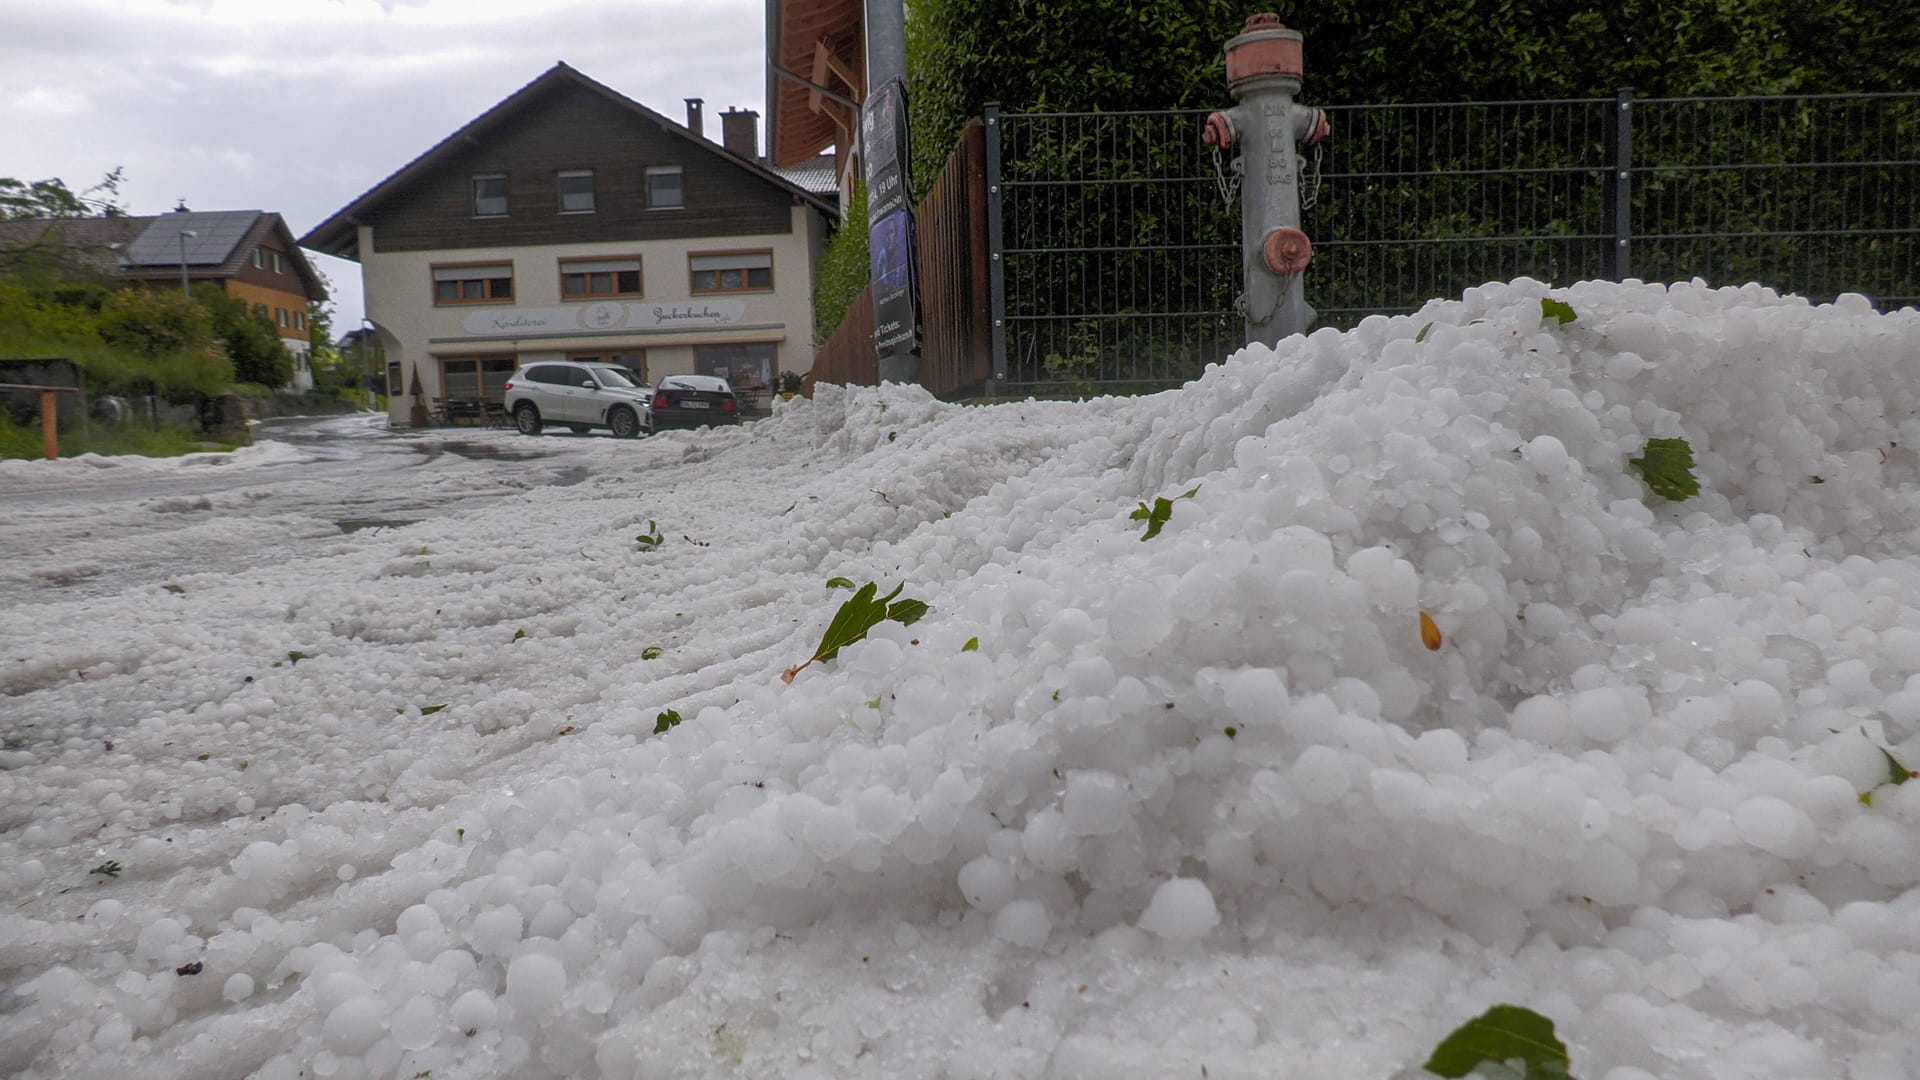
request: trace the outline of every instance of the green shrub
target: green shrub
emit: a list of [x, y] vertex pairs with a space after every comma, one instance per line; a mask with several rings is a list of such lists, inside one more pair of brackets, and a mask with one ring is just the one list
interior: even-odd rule
[[[63, 427], [57, 433], [59, 456], [65, 458], [90, 453], [105, 455], [135, 455], [151, 457], [175, 457], [193, 453], [233, 450], [235, 444], [209, 441], [205, 436], [189, 429], [166, 427], [156, 430], [136, 421], [122, 428], [94, 423], [83, 428]], [[0, 459], [41, 459], [44, 455], [42, 431], [37, 421], [20, 426], [0, 414]]]
[[856, 182], [842, 223], [828, 244], [816, 276], [814, 302], [816, 324], [815, 347], [824, 345], [844, 319], [847, 312], [868, 284], [870, 273], [866, 194], [863, 182]]
[[232, 377], [231, 367], [213, 346], [206, 314], [174, 293], [157, 294], [136, 290], [114, 290], [92, 285], [33, 286], [0, 277], [0, 355], [19, 358], [68, 358], [85, 372], [88, 394], [157, 395], [170, 400], [220, 392]]

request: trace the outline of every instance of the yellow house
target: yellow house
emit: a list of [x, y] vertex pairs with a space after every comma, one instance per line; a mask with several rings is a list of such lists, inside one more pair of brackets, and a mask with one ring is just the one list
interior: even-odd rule
[[56, 240], [102, 271], [155, 287], [179, 288], [182, 282], [211, 283], [273, 320], [279, 336], [295, 360], [294, 390], [311, 389], [309, 311], [328, 296], [322, 281], [299, 248], [280, 214], [256, 210], [208, 211], [177, 210], [166, 214], [143, 216], [119, 214], [85, 218], [33, 219], [0, 223], [0, 247], [15, 247]]

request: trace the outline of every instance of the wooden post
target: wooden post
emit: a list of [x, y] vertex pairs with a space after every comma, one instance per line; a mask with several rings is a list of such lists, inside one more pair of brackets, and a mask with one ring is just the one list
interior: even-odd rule
[[41, 392], [41, 420], [44, 456], [46, 460], [58, 460], [56, 391], [44, 388]]
[[[57, 394], [62, 393], [82, 393], [78, 386], [48, 386], [33, 384], [0, 383], [0, 392], [38, 392], [40, 396], [41, 419], [44, 458], [55, 461], [58, 457], [57, 428]], [[80, 400], [84, 403], [84, 395]]]

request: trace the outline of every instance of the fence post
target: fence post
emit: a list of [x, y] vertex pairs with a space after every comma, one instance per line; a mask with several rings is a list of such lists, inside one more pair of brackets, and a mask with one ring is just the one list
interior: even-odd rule
[[988, 102], [983, 108], [988, 223], [990, 331], [992, 374], [987, 393], [993, 397], [1005, 396], [1008, 387], [1003, 217], [1001, 111], [998, 102]]
[[1612, 242], [1605, 262], [1609, 278], [1616, 281], [1629, 277], [1632, 229], [1631, 214], [1631, 179], [1632, 157], [1631, 123], [1633, 91], [1629, 88], [1621, 88], [1617, 93], [1612, 117], [1613, 141], [1609, 181]]
[[44, 456], [46, 460], [56, 460], [58, 456], [57, 429], [57, 393], [51, 389], [42, 389], [41, 394], [41, 413]]

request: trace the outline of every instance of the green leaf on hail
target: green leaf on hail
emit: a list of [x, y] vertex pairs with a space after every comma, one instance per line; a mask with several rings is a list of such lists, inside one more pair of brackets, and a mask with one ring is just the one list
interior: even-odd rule
[[1629, 464], [1638, 470], [1652, 492], [1668, 500], [1681, 501], [1699, 494], [1699, 483], [1693, 473], [1694, 461], [1690, 445], [1685, 439], [1671, 438], [1654, 438], [1646, 443], [1641, 456], [1629, 459]]
[[1906, 783], [1917, 774], [1897, 759], [1883, 747], [1881, 751], [1888, 764], [1888, 783], [1897, 786]]
[[833, 659], [841, 648], [863, 639], [874, 626], [889, 619], [909, 625], [921, 618], [930, 610], [925, 602], [911, 598], [899, 598], [905, 585], [898, 586], [884, 597], [878, 595], [877, 583], [869, 582], [859, 588], [854, 595], [843, 602], [826, 630], [814, 655], [806, 661], [786, 671], [781, 678], [789, 684], [801, 669], [814, 662]]
[[1147, 521], [1147, 527], [1141, 538], [1143, 542], [1152, 539], [1157, 536], [1166, 522], [1170, 519], [1172, 508], [1171, 501], [1163, 497], [1157, 497], [1151, 507], [1142, 501], [1129, 516], [1131, 520]]
[[1552, 318], [1562, 325], [1574, 322], [1577, 316], [1575, 312], [1569, 305], [1564, 302], [1548, 298], [1542, 298], [1541, 303], [1543, 318]]
[[1447, 1079], [1465, 1077], [1482, 1063], [1518, 1060], [1525, 1064], [1526, 1076], [1542, 1078], [1569, 1078], [1570, 1061], [1565, 1045], [1555, 1036], [1552, 1021], [1524, 1007], [1500, 1004], [1454, 1030], [1436, 1048], [1424, 1068]]
[[916, 622], [928, 612], [930, 606], [921, 600], [907, 598], [894, 603], [887, 609], [886, 618], [907, 625], [911, 625]]

